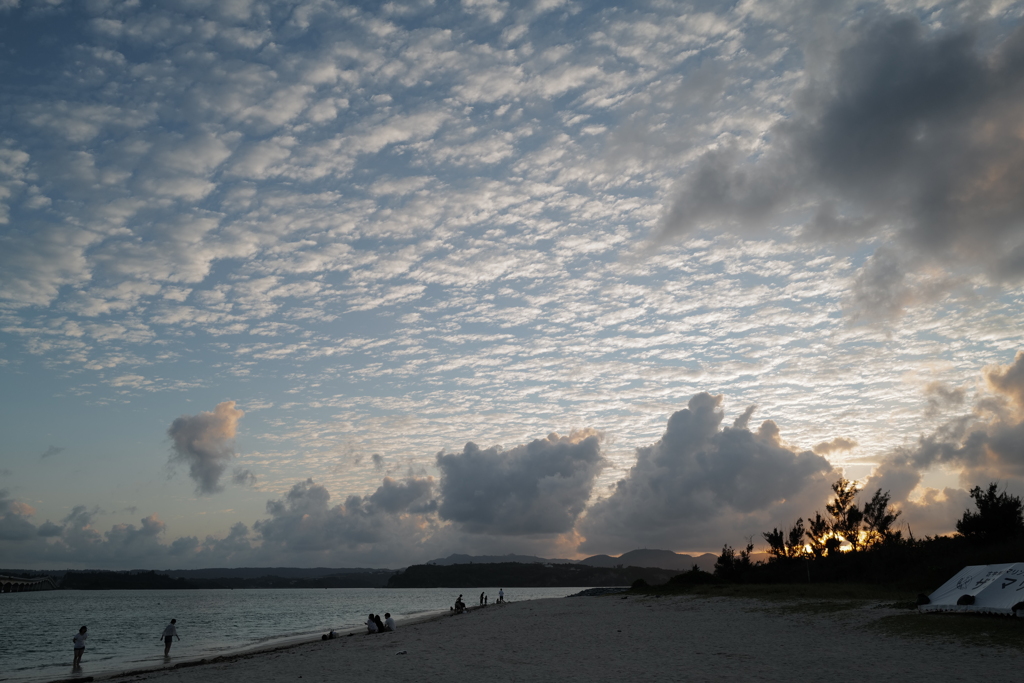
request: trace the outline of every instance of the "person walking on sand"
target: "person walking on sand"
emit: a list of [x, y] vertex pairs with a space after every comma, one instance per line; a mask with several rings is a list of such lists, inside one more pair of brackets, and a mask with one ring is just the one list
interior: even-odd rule
[[479, 602], [480, 605], [482, 606], [484, 603], [484, 593], [483, 591], [480, 595]]
[[87, 627], [83, 625], [72, 639], [74, 644], [73, 668], [76, 669], [80, 668], [81, 659], [84, 653], [87, 637]]
[[176, 619], [172, 618], [169, 625], [164, 630], [161, 637], [163, 639], [165, 647], [164, 654], [165, 658], [169, 656], [169, 652], [172, 644], [172, 639], [176, 636], [180, 642], [180, 638], [176, 630]]

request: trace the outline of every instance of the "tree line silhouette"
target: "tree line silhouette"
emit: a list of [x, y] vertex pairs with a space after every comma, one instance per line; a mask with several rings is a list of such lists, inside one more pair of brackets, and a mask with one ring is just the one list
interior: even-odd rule
[[753, 561], [753, 539], [739, 551], [726, 543], [715, 565], [714, 576], [724, 581], [762, 583], [822, 581], [861, 581], [923, 587], [942, 582], [964, 566], [1024, 561], [1024, 505], [1020, 497], [999, 490], [997, 483], [990, 483], [986, 490], [977, 485], [970, 491], [976, 510], [967, 509], [956, 523], [956, 534], [915, 539], [908, 525], [906, 537], [896, 523], [902, 513], [890, 504], [890, 492], [879, 489], [860, 506], [855, 502], [861, 490], [854, 482], [841, 478], [831, 486], [834, 496], [826, 505], [824, 516], [818, 511], [805, 522], [801, 517], [788, 529], [775, 528], [761, 535], [767, 544], [768, 561]]

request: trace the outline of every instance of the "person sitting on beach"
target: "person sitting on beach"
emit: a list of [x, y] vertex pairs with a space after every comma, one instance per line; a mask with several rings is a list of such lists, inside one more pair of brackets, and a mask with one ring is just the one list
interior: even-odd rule
[[176, 629], [176, 619], [172, 619], [169, 624], [164, 630], [161, 637], [164, 641], [165, 647], [164, 656], [168, 658], [173, 638], [177, 637], [180, 642], [180, 636], [178, 636]]
[[377, 628], [376, 623], [374, 619], [374, 614], [370, 613], [368, 619], [365, 623], [368, 630], [368, 634], [372, 634], [377, 633]]
[[386, 630], [384, 625], [381, 619], [380, 615], [374, 615], [373, 619], [377, 627], [377, 632], [382, 634]]
[[396, 625], [395, 620], [391, 617], [390, 613], [385, 613], [385, 617], [384, 624], [386, 631], [392, 631], [392, 632], [396, 630]]
[[73, 668], [80, 668], [81, 659], [84, 653], [87, 636], [87, 627], [83, 625], [77, 634], [72, 638], [74, 646]]

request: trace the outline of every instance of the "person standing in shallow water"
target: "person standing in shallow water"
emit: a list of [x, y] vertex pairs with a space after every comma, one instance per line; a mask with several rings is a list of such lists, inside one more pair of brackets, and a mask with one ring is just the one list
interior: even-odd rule
[[74, 645], [74, 649], [73, 668], [80, 668], [81, 659], [84, 653], [87, 636], [87, 627], [83, 625], [77, 634], [72, 638]]
[[180, 642], [180, 636], [178, 636], [176, 629], [176, 619], [172, 619], [169, 624], [164, 630], [162, 636], [165, 645], [164, 656], [168, 657], [172, 642], [172, 638], [177, 637]]

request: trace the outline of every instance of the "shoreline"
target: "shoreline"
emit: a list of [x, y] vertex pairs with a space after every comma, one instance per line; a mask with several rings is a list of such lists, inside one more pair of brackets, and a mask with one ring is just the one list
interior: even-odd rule
[[[365, 627], [343, 631], [336, 631], [336, 638], [325, 641], [321, 637], [299, 636], [284, 637], [266, 642], [248, 646], [210, 657], [191, 657], [175, 663], [113, 672], [102, 672], [81, 676], [73, 676], [48, 680], [43, 683], [64, 683], [94, 681], [107, 681], [158, 673], [192, 668], [212, 664], [233, 662], [245, 658], [298, 648], [304, 646], [336, 641], [342, 638], [353, 637], [364, 634]], [[450, 615], [450, 611], [437, 611], [396, 620], [396, 625], [401, 628], [437, 620]], [[467, 611], [485, 608], [475, 605], [467, 607]]]
[[892, 618], [934, 619], [934, 615], [924, 615], [874, 602], [787, 600], [686, 595], [667, 596], [611, 595], [573, 600], [553, 598], [508, 603], [499, 609], [475, 608], [455, 619], [436, 614], [405, 625], [385, 637], [345, 637], [226, 657], [199, 665], [126, 673], [115, 679], [135, 683], [249, 683], [253, 680], [297, 680], [312, 683], [335, 681], [340, 672], [355, 680], [389, 680], [417, 683], [452, 679], [538, 681], [616, 681], [628, 679], [720, 681], [735, 680], [790, 681], [803, 675], [812, 679], [830, 675], [838, 681], [885, 678], [902, 681], [977, 680], [980, 663], [988, 681], [1018, 680], [1020, 649], [916, 636], [887, 627]]

